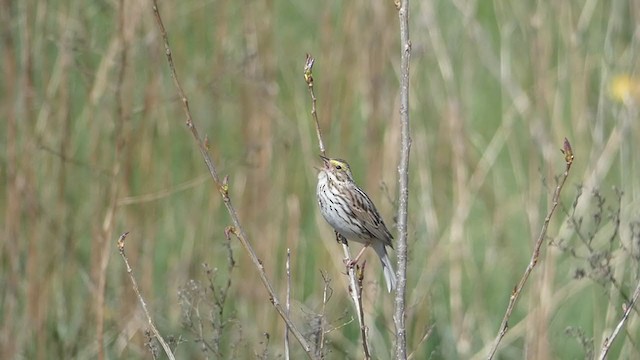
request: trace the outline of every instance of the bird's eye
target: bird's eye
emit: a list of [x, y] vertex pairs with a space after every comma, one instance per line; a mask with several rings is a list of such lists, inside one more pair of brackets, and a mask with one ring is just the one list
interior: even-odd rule
[[342, 168], [342, 166], [340, 165], [336, 165], [336, 169], [339, 170], [343, 169]]

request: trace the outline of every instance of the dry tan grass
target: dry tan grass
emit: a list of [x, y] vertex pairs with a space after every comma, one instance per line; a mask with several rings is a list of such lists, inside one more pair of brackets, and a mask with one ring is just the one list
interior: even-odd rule
[[[510, 293], [526, 265], [549, 203], [556, 175], [563, 171], [562, 138], [571, 139], [577, 159], [562, 200], [563, 212], [551, 221], [552, 246], [544, 246], [541, 260], [515, 312], [500, 352], [500, 358], [581, 358], [592, 346], [596, 354], [622, 316], [622, 308], [638, 282], [638, 145], [638, 3], [631, 1], [594, 2], [413, 2], [411, 14], [412, 58], [411, 110], [413, 147], [410, 172], [408, 343], [416, 358], [483, 358], [495, 336]], [[183, 339], [175, 352], [180, 358], [206, 357], [190, 332], [182, 326], [178, 292], [191, 278], [206, 283], [202, 262], [217, 270], [214, 283], [224, 286], [228, 270], [224, 231], [230, 221], [185, 126], [179, 99], [175, 97], [150, 5], [146, 2], [33, 1], [2, 2], [0, 50], [3, 72], [0, 90], [2, 235], [0, 255], [0, 358], [96, 358], [104, 348], [106, 358], [149, 358], [144, 335], [146, 324], [114, 246], [119, 233], [129, 231], [127, 254], [161, 333]], [[357, 178], [392, 225], [397, 203], [399, 38], [396, 12], [391, 1], [299, 2], [194, 1], [161, 3], [178, 71], [200, 131], [208, 137], [210, 151], [222, 175], [229, 174], [229, 190], [257, 252], [281, 296], [285, 294], [285, 249], [291, 248], [294, 320], [309, 333], [318, 328], [309, 319], [322, 310], [323, 270], [328, 274], [334, 291], [325, 311], [329, 358], [359, 357], [357, 326], [352, 321], [340, 251], [329, 228], [319, 218], [315, 203], [316, 142], [302, 70], [305, 52], [313, 52], [320, 120], [329, 154], [349, 159]], [[230, 322], [220, 344], [223, 357], [252, 357], [266, 349], [270, 359], [282, 353], [282, 325], [245, 254], [232, 242], [235, 266], [223, 318]], [[375, 258], [369, 256], [365, 308], [370, 320], [374, 354], [386, 359], [392, 348], [392, 297], [380, 290], [381, 273]], [[616, 339], [609, 358], [638, 358], [638, 311], [632, 311], [624, 333]], [[592, 262], [599, 253], [609, 254], [609, 262]], [[584, 185], [575, 206], [576, 184]], [[426, 341], [420, 342], [431, 325], [434, 331]], [[619, 202], [613, 186], [624, 192]], [[620, 207], [619, 224], [613, 214]]]

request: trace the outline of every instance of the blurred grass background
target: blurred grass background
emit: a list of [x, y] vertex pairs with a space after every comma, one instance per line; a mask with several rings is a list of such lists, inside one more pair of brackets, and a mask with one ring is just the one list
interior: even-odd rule
[[[639, 278], [640, 245], [638, 83], [638, 1], [412, 1], [410, 17], [412, 46], [410, 111], [412, 126], [410, 229], [407, 320], [409, 347], [416, 359], [484, 358], [495, 337], [511, 291], [526, 266], [547, 211], [555, 177], [565, 168], [559, 149], [565, 136], [571, 141], [577, 158], [563, 195], [539, 263], [515, 311], [498, 359], [591, 359], [615, 325]], [[174, 339], [179, 358], [282, 358], [283, 327], [245, 253], [234, 239], [228, 244], [223, 231], [231, 223], [189, 132], [170, 75], [149, 1], [4, 1], [1, 12], [3, 77], [0, 83], [2, 241], [0, 271], [0, 355], [3, 359], [92, 358], [150, 358], [145, 335], [147, 326], [114, 243], [119, 235], [128, 230], [127, 253], [160, 332]], [[360, 358], [358, 330], [347, 294], [340, 249], [315, 204], [317, 146], [302, 69], [305, 52], [314, 54], [318, 110], [329, 155], [348, 159], [358, 182], [371, 195], [389, 226], [394, 223], [399, 136], [398, 108], [399, 36], [397, 14], [392, 1], [331, 1], [327, 2], [191, 0], [159, 3], [177, 67], [200, 134], [206, 134], [220, 174], [229, 174], [230, 194], [252, 243], [281, 296], [285, 296], [285, 249], [291, 248], [293, 319], [311, 336], [321, 325], [327, 331], [326, 358]], [[384, 291], [379, 263], [369, 251], [365, 305], [376, 359], [390, 358], [393, 344], [392, 297]], [[638, 310], [634, 312], [609, 354], [612, 359], [640, 358]], [[183, 317], [198, 309], [206, 341], [220, 347], [205, 352]], [[214, 302], [208, 277], [219, 291], [232, 280], [224, 305]], [[322, 311], [323, 271], [331, 279], [332, 297]], [[303, 358], [300, 348], [292, 340], [293, 358]], [[229, 245], [236, 263], [229, 271]]]

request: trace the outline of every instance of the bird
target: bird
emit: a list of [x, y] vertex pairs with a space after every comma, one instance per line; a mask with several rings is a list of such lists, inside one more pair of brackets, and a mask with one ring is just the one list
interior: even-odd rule
[[386, 226], [375, 205], [366, 193], [355, 183], [349, 164], [344, 160], [336, 158], [330, 158], [320, 155], [323, 162], [323, 167], [319, 168], [317, 187], [317, 199], [321, 214], [328, 224], [340, 235], [347, 239], [364, 244], [362, 249], [349, 266], [354, 266], [368, 247], [372, 247], [378, 256], [381, 262], [388, 292], [392, 291], [396, 285], [396, 276], [387, 251], [387, 246], [393, 249], [392, 241], [393, 237]]

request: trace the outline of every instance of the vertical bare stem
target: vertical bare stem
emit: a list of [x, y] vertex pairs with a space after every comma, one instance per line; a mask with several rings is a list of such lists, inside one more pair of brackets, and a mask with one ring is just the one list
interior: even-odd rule
[[320, 322], [319, 327], [320, 337], [319, 342], [316, 353], [320, 359], [324, 358], [323, 354], [324, 350], [325, 337], [324, 320], [326, 313], [326, 306], [331, 296], [331, 288], [329, 287], [330, 279], [322, 272], [323, 282], [324, 283], [323, 290], [323, 298], [322, 305]]
[[[290, 307], [291, 285], [290, 258], [291, 258], [290, 248], [287, 248], [286, 267], [286, 274], [287, 282], [286, 291], [285, 308], [287, 315], [290, 315]], [[290, 359], [289, 342], [289, 329], [285, 323], [284, 343], [285, 359], [288, 360]]]
[[316, 99], [313, 86], [313, 76], [312, 71], [315, 60], [310, 54], [306, 54], [304, 69], [304, 79], [308, 86], [309, 93], [312, 100], [312, 107], [311, 114], [314, 120], [319, 147], [320, 151], [323, 156], [326, 156], [326, 153], [318, 120], [316, 106]]
[[368, 327], [364, 325], [364, 314], [362, 304], [362, 297], [364, 274], [366, 265], [366, 261], [364, 261], [361, 267], [357, 268], [357, 279], [358, 283], [356, 288], [351, 291], [357, 292], [358, 301], [360, 305], [359, 310], [358, 318], [362, 320], [360, 328], [362, 340], [362, 344], [364, 356], [365, 360], [371, 359], [369, 342], [368, 333]]
[[[349, 292], [352, 299], [356, 308], [356, 312], [359, 324], [361, 330], [366, 327], [363, 315], [361, 293], [357, 291], [358, 287], [358, 283], [356, 277], [355, 268], [352, 266], [347, 266], [347, 272], [349, 279], [349, 286], [350, 290]], [[336, 236], [338, 240], [342, 245], [344, 257], [347, 263], [351, 260], [350, 251], [347, 242], [342, 236], [337, 233], [336, 232]], [[363, 343], [366, 343], [366, 338], [363, 338]]]
[[400, 29], [401, 57], [400, 86], [400, 106], [401, 138], [400, 161], [398, 168], [399, 178], [398, 238], [396, 251], [397, 257], [397, 283], [394, 321], [396, 329], [396, 338], [395, 359], [406, 359], [407, 355], [406, 347], [405, 304], [407, 257], [407, 234], [408, 198], [408, 175], [409, 157], [411, 144], [409, 114], [409, 81], [411, 46], [409, 35], [409, 0], [396, 0], [396, 6], [398, 10]]

